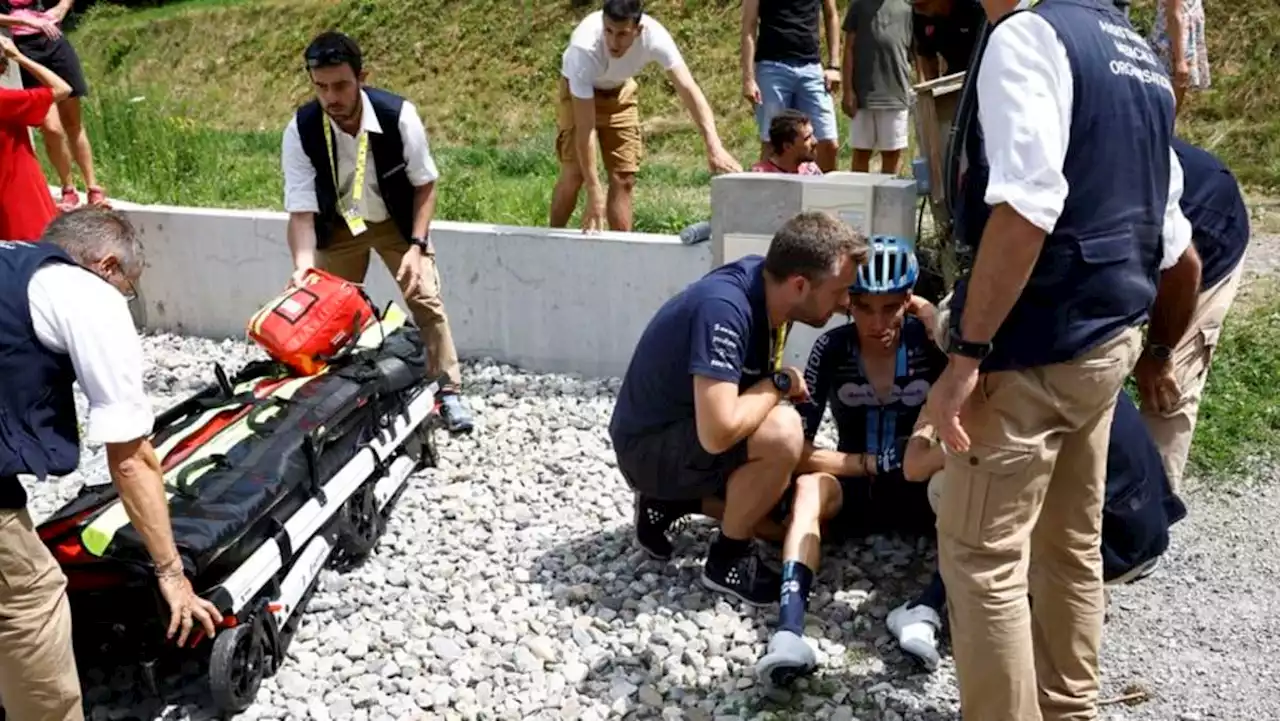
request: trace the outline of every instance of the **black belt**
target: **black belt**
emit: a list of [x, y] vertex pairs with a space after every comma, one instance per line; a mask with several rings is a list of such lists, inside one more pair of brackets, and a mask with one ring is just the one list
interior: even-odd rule
[[0, 509], [7, 510], [20, 510], [25, 508], [27, 504], [27, 495], [23, 486], [16, 476], [0, 476]]

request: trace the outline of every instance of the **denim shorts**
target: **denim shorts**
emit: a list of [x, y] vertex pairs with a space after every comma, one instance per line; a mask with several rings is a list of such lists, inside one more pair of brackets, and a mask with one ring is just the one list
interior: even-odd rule
[[777, 113], [788, 108], [798, 110], [809, 116], [817, 141], [834, 141], [838, 139], [838, 127], [833, 96], [826, 91], [823, 67], [817, 63], [795, 65], [774, 61], [761, 61], [756, 64], [756, 78], [761, 94], [761, 102], [756, 108], [756, 119], [762, 142], [769, 142], [769, 123]]

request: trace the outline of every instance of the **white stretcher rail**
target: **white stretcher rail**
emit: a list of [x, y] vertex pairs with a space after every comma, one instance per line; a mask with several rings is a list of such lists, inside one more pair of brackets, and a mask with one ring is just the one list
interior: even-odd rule
[[[378, 465], [395, 455], [412, 432], [425, 422], [434, 407], [437, 384], [433, 382], [421, 389], [407, 404], [407, 413], [393, 412], [392, 423], [385, 428], [322, 487], [324, 502], [313, 496], [283, 524], [290, 546], [303, 549], [282, 585], [280, 602], [289, 601], [290, 613], [333, 550], [324, 538], [313, 538], [363, 483], [378, 469]], [[237, 614], [243, 610], [291, 559], [286, 559], [275, 539], [269, 539], [222, 583], [203, 595], [210, 597], [220, 588], [232, 599], [230, 613]], [[398, 474], [390, 473], [375, 486], [375, 495], [381, 509], [407, 477], [412, 462], [405, 458], [406, 465], [391, 464], [391, 471], [399, 470], [403, 475], [396, 481], [391, 480]]]

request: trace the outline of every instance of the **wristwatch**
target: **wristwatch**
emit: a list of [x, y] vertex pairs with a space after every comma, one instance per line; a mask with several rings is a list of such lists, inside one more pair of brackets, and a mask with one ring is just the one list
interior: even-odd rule
[[792, 387], [792, 383], [790, 375], [783, 371], [777, 371], [772, 374], [772, 381], [776, 389], [785, 395], [789, 393]]
[[1170, 346], [1158, 344], [1151, 344], [1146, 347], [1147, 353], [1152, 357], [1162, 362], [1171, 360], [1173, 355], [1173, 350]]
[[958, 330], [952, 329], [949, 341], [949, 348], [950, 352], [966, 357], [981, 360], [985, 359], [991, 352], [993, 347], [991, 342], [982, 343], [966, 341], [962, 339]]
[[429, 238], [424, 236], [425, 237], [414, 237], [409, 240], [410, 244], [419, 248], [425, 253], [429, 250]]

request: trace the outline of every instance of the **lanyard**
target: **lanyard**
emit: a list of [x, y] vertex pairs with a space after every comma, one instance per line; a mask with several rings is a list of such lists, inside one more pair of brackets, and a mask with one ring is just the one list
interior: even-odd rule
[[[367, 162], [368, 137], [367, 132], [361, 130], [358, 137], [358, 145], [356, 157], [355, 176], [353, 181], [352, 194], [353, 201], [351, 211], [354, 216], [362, 198]], [[334, 179], [334, 191], [338, 193], [339, 183], [337, 165], [334, 155], [334, 149], [333, 134], [330, 121], [325, 117], [324, 127], [326, 146]]]
[[781, 370], [789, 326], [785, 324], [779, 328], [775, 337], [772, 357], [773, 371]]

